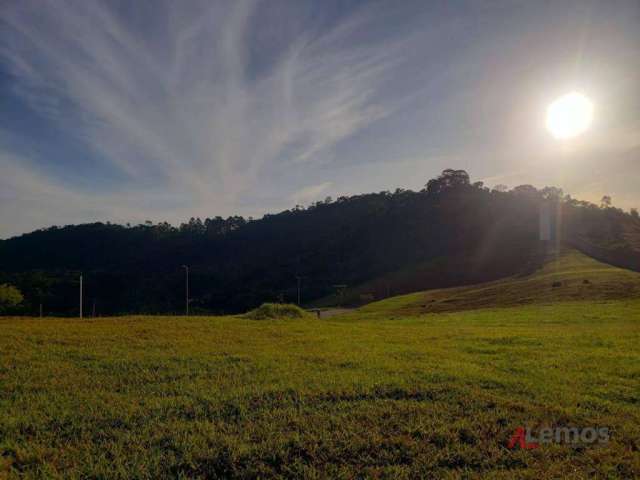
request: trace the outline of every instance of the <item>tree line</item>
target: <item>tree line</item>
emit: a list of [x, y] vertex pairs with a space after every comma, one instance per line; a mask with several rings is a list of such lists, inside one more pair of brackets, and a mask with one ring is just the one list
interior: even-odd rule
[[[610, 198], [599, 205], [574, 199], [555, 186], [538, 189], [530, 185], [486, 187], [482, 182], [472, 182], [467, 171], [448, 169], [419, 191], [400, 189], [324, 200], [254, 219], [239, 216], [192, 219], [175, 227], [166, 222], [135, 225], [96, 223], [47, 228], [0, 242], [0, 283], [14, 286], [23, 298], [19, 304], [2, 306], [5, 312], [38, 315], [41, 304], [45, 314], [74, 315], [78, 313], [78, 277], [83, 274], [85, 289], [85, 312], [103, 315], [135, 313], [177, 313], [183, 311], [185, 301], [183, 264], [189, 266], [191, 311], [195, 313], [232, 313], [245, 311], [267, 301], [297, 302], [300, 277], [303, 304], [335, 294], [336, 285], [371, 285], [370, 299], [414, 290], [443, 287], [490, 280], [531, 268], [542, 260], [538, 232], [538, 214], [541, 202], [552, 202], [561, 220], [561, 239], [602, 260], [640, 271], [640, 220], [635, 210], [628, 213], [613, 207]], [[428, 265], [420, 276], [392, 286], [385, 280], [390, 273], [410, 269], [418, 265]]]

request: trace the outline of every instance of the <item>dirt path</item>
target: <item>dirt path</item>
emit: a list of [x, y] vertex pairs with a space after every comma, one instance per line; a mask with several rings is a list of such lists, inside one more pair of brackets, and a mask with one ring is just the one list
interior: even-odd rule
[[[344, 313], [354, 310], [355, 309], [350, 308], [346, 308], [336, 307], [337, 308], [320, 309], [320, 314], [319, 318], [324, 319], [328, 318]], [[315, 313], [319, 310], [313, 309], [312, 312]]]

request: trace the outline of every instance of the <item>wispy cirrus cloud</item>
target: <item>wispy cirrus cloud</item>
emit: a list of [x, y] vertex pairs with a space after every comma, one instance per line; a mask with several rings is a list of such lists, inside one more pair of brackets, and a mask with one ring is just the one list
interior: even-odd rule
[[318, 184], [314, 185], [310, 185], [302, 188], [295, 192], [290, 196], [291, 200], [297, 204], [307, 204], [315, 200], [319, 200], [322, 195], [327, 193], [329, 189], [333, 186], [333, 182], [325, 182]]
[[[574, 1], [538, 5], [531, 2], [464, 1], [454, 8], [446, 2], [355, 2], [299, 0], [135, 0], [7, 0], [0, 7], [0, 237], [54, 224], [103, 220], [122, 221], [165, 220], [175, 223], [190, 217], [236, 214], [255, 215], [290, 207], [294, 201], [401, 187], [419, 188], [445, 168], [466, 168], [474, 178], [502, 179], [508, 183], [557, 184], [574, 194], [596, 195], [605, 190], [626, 207], [638, 205], [637, 181], [640, 170], [634, 156], [638, 145], [638, 2], [622, 0], [614, 6]], [[593, 129], [570, 146], [553, 140], [544, 129], [544, 108], [567, 89], [584, 91], [597, 105]]]
[[[139, 209], [139, 195], [177, 195], [191, 212], [230, 213], [241, 196], [251, 194], [257, 183], [266, 181], [265, 170], [272, 176], [282, 169], [291, 169], [328, 153], [335, 145], [386, 114], [389, 108], [376, 103], [376, 91], [393, 65], [398, 45], [351, 45], [353, 35], [369, 21], [366, 12], [353, 14], [322, 33], [304, 32], [291, 38], [287, 45], [274, 53], [268, 68], [258, 71], [253, 64], [256, 46], [247, 44], [252, 29], [261, 28], [256, 2], [154, 2], [144, 10], [145, 18], [138, 18], [135, 9], [124, 15], [111, 1], [18, 1], [0, 9], [2, 28], [0, 58], [13, 79], [14, 94], [87, 149], [87, 161], [118, 172], [124, 183], [137, 187], [126, 191], [132, 213]], [[24, 181], [47, 206], [46, 196], [55, 192], [84, 198], [84, 202], [97, 196], [63, 178], [51, 178], [37, 171], [47, 159], [22, 160], [14, 153], [3, 158], [8, 172], [14, 172], [19, 161], [22, 174], [13, 178], [14, 183]], [[98, 216], [116, 214], [111, 202]], [[113, 185], [110, 193], [118, 196], [118, 185]], [[116, 207], [120, 218], [127, 206]], [[35, 215], [32, 227], [41, 226]], [[151, 208], [148, 215], [158, 216]], [[171, 221], [176, 212], [168, 212]]]

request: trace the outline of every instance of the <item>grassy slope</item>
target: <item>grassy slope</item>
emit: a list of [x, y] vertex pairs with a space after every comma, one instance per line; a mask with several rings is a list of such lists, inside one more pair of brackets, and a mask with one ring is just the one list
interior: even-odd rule
[[[257, 321], [228, 317], [206, 318], [132, 317], [80, 320], [0, 318], [0, 476], [80, 478], [235, 477], [276, 476], [299, 478], [374, 476], [388, 477], [585, 478], [595, 475], [629, 479], [640, 475], [640, 301], [623, 300], [611, 302], [570, 302], [406, 317], [364, 314], [326, 321]], [[545, 446], [537, 450], [509, 451], [504, 444], [518, 425], [607, 426], [614, 432], [609, 444], [574, 448], [563, 445]]]
[[360, 309], [361, 313], [412, 315], [430, 312], [441, 312], [467, 310], [500, 306], [513, 306], [529, 304], [554, 303], [559, 301], [596, 300], [606, 300], [628, 298], [640, 298], [640, 273], [615, 267], [595, 260], [575, 250], [563, 250], [560, 254], [551, 256], [542, 268], [531, 274], [519, 277], [513, 277], [489, 283], [453, 288], [433, 290], [394, 297], [370, 304]]

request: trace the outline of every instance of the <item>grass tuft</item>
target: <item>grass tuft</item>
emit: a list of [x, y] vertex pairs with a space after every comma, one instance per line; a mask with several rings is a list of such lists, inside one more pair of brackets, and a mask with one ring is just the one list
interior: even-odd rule
[[286, 304], [264, 303], [259, 307], [245, 314], [244, 317], [250, 319], [256, 320], [279, 319], [298, 319], [313, 318], [306, 311], [296, 305], [290, 304]]

